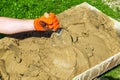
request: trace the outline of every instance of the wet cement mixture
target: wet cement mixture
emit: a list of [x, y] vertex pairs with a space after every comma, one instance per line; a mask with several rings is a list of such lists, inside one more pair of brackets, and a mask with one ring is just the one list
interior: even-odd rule
[[[11, 37], [7, 37], [0, 39], [0, 45], [1, 43], [0, 50], [0, 71], [1, 75], [4, 80], [70, 80], [78, 74], [79, 74], [88, 69], [98, 64], [108, 58], [112, 56], [116, 53], [120, 51], [119, 38], [113, 28], [114, 24], [109, 18], [109, 17], [102, 13], [90, 9], [86, 6], [78, 6], [67, 10], [57, 15], [58, 18], [60, 22], [62, 28], [63, 28], [59, 35], [58, 34], [54, 32], [48, 37], [32, 37], [21, 39], [19, 39]], [[24, 36], [26, 35], [22, 35], [20, 36]]]

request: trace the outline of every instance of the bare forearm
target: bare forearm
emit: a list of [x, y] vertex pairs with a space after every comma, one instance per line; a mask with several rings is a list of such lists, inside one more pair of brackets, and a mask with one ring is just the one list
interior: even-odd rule
[[32, 19], [27, 20], [23, 19], [17, 19], [2, 17], [0, 17], [0, 33], [9, 34], [19, 33], [20, 32], [31, 31], [35, 30], [34, 27], [34, 20]]

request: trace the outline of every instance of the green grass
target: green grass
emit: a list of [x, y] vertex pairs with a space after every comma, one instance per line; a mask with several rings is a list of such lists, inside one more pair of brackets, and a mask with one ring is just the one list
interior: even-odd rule
[[41, 16], [39, 15], [43, 15], [44, 12], [53, 12], [57, 14], [71, 7], [86, 1], [87, 2], [92, 5], [96, 7], [108, 15], [114, 18], [116, 18], [120, 17], [120, 11], [117, 13], [115, 12], [106, 5], [105, 6], [103, 2], [100, 1], [102, 0], [0, 0], [0, 16], [12, 17], [17, 18], [35, 18]]
[[[100, 1], [102, 0], [0, 0], [0, 16], [10, 17], [15, 18], [33, 18], [33, 19], [38, 17], [42, 15], [46, 12], [53, 12], [57, 14], [58, 14], [63, 11], [71, 7], [79, 4], [83, 2], [87, 2], [92, 5], [96, 7], [104, 13], [112, 17], [113, 18], [117, 19], [120, 18], [120, 10], [119, 10], [116, 12], [115, 12], [102, 2]], [[110, 71], [103, 75], [105, 76], [109, 76], [114, 78], [118, 78], [117, 77], [118, 74], [120, 77], [120, 66], [118, 66], [118, 67]], [[5, 36], [4, 35], [0, 35], [1, 38]], [[119, 72], [117, 71], [118, 69], [119, 71]]]
[[120, 65], [118, 65], [118, 66], [107, 72], [103, 75], [102, 76], [102, 77], [107, 78], [110, 80], [120, 80]]

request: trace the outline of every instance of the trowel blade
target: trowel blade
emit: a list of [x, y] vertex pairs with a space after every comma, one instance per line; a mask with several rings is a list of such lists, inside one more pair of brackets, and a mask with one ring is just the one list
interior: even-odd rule
[[62, 30], [62, 28], [58, 28], [55, 32], [58, 34], [60, 34]]

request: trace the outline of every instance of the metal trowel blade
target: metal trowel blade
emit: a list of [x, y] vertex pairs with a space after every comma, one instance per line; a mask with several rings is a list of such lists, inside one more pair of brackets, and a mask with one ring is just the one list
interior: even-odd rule
[[58, 28], [55, 32], [58, 34], [60, 34], [62, 30], [62, 28]]

